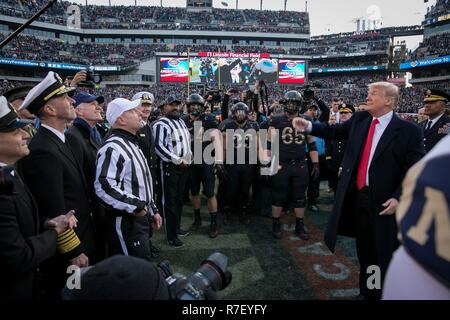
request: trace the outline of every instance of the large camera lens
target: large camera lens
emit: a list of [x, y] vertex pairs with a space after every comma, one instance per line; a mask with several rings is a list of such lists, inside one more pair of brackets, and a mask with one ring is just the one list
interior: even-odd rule
[[193, 275], [189, 279], [194, 285], [197, 288], [204, 292], [210, 288], [216, 291], [221, 290], [227, 287], [231, 281], [232, 277], [231, 273], [227, 269], [228, 258], [224, 255], [220, 253], [214, 253], [205, 260]]

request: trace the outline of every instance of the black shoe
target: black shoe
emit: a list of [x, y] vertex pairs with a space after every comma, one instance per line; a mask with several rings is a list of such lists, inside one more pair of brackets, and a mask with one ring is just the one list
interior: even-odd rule
[[305, 229], [303, 223], [299, 223], [301, 224], [296, 224], [295, 231], [295, 235], [302, 239], [303, 240], [309, 240], [309, 235]]
[[210, 239], [211, 238], [216, 238], [218, 236], [218, 232], [217, 223], [215, 222], [211, 222], [209, 234]]
[[181, 229], [180, 228], [177, 232], [177, 235], [181, 237], [185, 237], [189, 235], [189, 232], [185, 230]]
[[168, 240], [168, 244], [173, 247], [178, 248], [183, 247], [184, 245], [184, 244], [180, 239], [176, 238], [172, 240]]
[[272, 226], [272, 231], [274, 238], [279, 239], [281, 239], [282, 235], [281, 230], [281, 224], [279, 220], [275, 220], [277, 221], [273, 221]]
[[196, 231], [201, 227], [202, 223], [202, 221], [200, 220], [194, 220], [194, 221], [190, 228], [191, 231]]
[[150, 251], [151, 258], [158, 258], [159, 257], [159, 253], [152, 251]]
[[161, 249], [153, 245], [151, 245], [150, 248], [151, 252], [154, 252], [158, 254], [161, 252]]

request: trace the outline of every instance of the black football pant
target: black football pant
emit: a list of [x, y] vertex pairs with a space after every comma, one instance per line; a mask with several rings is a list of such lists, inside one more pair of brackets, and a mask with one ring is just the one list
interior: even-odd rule
[[238, 164], [234, 165], [229, 165], [226, 169], [228, 178], [226, 184], [226, 202], [229, 206], [230, 210], [233, 214], [243, 213], [243, 208], [247, 205], [249, 198], [249, 192], [253, 181], [254, 169], [253, 165], [247, 165], [245, 164], [241, 165]]

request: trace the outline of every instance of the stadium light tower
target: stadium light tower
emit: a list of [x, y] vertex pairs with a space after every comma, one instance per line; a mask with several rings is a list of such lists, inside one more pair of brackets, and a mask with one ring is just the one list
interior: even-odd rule
[[262, 11], [263, 5], [263, 0], [260, 0], [260, 11]]

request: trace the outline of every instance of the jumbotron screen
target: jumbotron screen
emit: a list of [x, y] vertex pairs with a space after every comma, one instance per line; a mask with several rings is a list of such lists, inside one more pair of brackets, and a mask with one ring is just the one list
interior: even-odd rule
[[306, 64], [304, 60], [291, 60], [279, 59], [279, 77], [278, 82], [282, 84], [305, 84]]
[[188, 58], [175, 58], [160, 58], [160, 82], [188, 82]]
[[[276, 83], [278, 80], [278, 59], [271, 59], [269, 54], [259, 53], [234, 53], [228, 52], [224, 53], [212, 52], [199, 52], [197, 56], [193, 56], [189, 59], [184, 57], [160, 57], [160, 82], [188, 82], [202, 84], [208, 84], [214, 82], [228, 83], [245, 84], [254, 84], [262, 79], [267, 83]], [[189, 63], [190, 78], [189, 80], [187, 64]]]
[[190, 61], [191, 74], [190, 83], [203, 83], [207, 84], [213, 82], [218, 82], [219, 78], [221, 83], [254, 84], [259, 80], [263, 80], [268, 83], [277, 83], [277, 78], [278, 64], [276, 59], [260, 58], [236, 58], [196, 57], [192, 57]]

